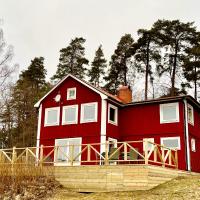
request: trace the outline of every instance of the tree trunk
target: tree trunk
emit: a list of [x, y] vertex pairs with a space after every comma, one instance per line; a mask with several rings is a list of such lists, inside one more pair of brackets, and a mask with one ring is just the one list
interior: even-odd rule
[[175, 47], [175, 51], [174, 58], [173, 67], [171, 79], [171, 89], [170, 96], [175, 96], [175, 78], [177, 65], [177, 61], [178, 47], [178, 42], [177, 42]]
[[145, 100], [149, 99], [148, 98], [148, 82], [149, 68], [149, 50], [150, 40], [147, 45], [147, 51], [146, 55], [147, 59], [146, 62], [145, 77]]
[[197, 70], [195, 65], [195, 74], [194, 87], [195, 91], [194, 89], [194, 96], [197, 101]]

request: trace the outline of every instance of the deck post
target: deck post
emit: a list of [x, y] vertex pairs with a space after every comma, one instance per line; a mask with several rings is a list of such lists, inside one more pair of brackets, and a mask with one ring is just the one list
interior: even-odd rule
[[109, 154], [108, 156], [109, 152], [109, 141], [106, 141], [105, 152], [105, 165], [109, 165]]
[[40, 148], [40, 159], [39, 164], [40, 162], [40, 167], [42, 167], [43, 163], [43, 145], [41, 145]]
[[88, 162], [91, 161], [91, 145], [89, 143], [87, 146], [87, 160]]
[[128, 143], [124, 142], [124, 160], [127, 161], [128, 160], [127, 157], [127, 144]]
[[145, 151], [144, 154], [145, 152], [144, 158], [145, 156], [145, 165], [148, 165], [148, 142], [145, 138], [144, 141], [143, 140], [144, 143]]
[[28, 165], [28, 148], [26, 148], [25, 151], [26, 155], [25, 160], [25, 164]]
[[15, 162], [16, 158], [16, 147], [13, 147], [12, 156], [12, 166]]
[[74, 156], [74, 144], [72, 145], [70, 145], [71, 151], [70, 156], [71, 166], [73, 166]]
[[178, 151], [176, 149], [175, 154], [175, 161], [176, 163], [175, 164], [177, 170], [178, 168]]

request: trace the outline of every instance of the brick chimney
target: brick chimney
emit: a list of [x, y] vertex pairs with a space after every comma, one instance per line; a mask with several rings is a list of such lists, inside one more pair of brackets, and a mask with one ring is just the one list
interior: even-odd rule
[[121, 87], [120, 85], [117, 91], [117, 97], [123, 101], [125, 103], [131, 103], [132, 101], [132, 91], [130, 87], [131, 86], [125, 86], [121, 85]]

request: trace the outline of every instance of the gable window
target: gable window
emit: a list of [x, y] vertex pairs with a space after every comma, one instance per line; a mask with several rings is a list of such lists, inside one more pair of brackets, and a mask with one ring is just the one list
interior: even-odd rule
[[60, 113], [60, 108], [58, 107], [54, 107], [52, 108], [46, 108], [45, 111], [45, 120], [44, 125], [46, 126], [50, 126], [59, 125]]
[[160, 104], [160, 123], [168, 123], [179, 122], [179, 104], [177, 103], [168, 103], [166, 104]]
[[165, 137], [161, 138], [161, 145], [162, 145], [171, 149], [175, 149], [180, 150], [181, 149], [180, 144], [180, 137]]
[[108, 122], [112, 124], [117, 125], [118, 123], [118, 108], [117, 107], [110, 104], [108, 106]]
[[193, 125], [194, 125], [194, 114], [193, 107], [192, 106], [188, 104], [188, 122]]
[[94, 103], [86, 103], [81, 105], [81, 123], [93, 122], [97, 122], [97, 106], [98, 106], [97, 102], [92, 102]]
[[194, 152], [196, 152], [196, 141], [193, 137], [191, 140], [191, 150]]
[[78, 120], [78, 105], [72, 105], [68, 106], [64, 106], [63, 109], [62, 118], [62, 122], [63, 126], [65, 124], [77, 124]]
[[71, 100], [76, 99], [76, 88], [68, 88], [67, 91], [67, 100]]
[[[148, 141], [147, 146], [147, 151], [150, 151], [154, 146], [155, 145], [151, 144], [152, 143], [154, 143], [154, 138], [144, 138], [143, 141], [143, 151], [145, 151], [145, 140]], [[149, 142], [150, 142], [151, 142], [150, 144]]]

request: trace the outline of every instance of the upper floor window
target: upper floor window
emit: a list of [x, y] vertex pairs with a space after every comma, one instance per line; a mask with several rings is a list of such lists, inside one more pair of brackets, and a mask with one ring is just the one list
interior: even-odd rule
[[168, 103], [166, 104], [160, 104], [160, 123], [166, 123], [179, 122], [179, 104], [177, 103]]
[[118, 123], [118, 108], [116, 106], [109, 104], [108, 107], [108, 122], [112, 124], [117, 125]]
[[193, 108], [189, 103], [188, 106], [188, 122], [193, 125], [194, 125], [194, 113]]
[[59, 125], [60, 113], [60, 108], [58, 107], [54, 107], [52, 108], [46, 108], [45, 111], [45, 120], [44, 125], [46, 126], [50, 126]]
[[161, 139], [161, 145], [165, 145], [164, 146], [172, 149], [176, 149], [180, 150], [181, 146], [180, 148], [180, 137], [164, 137], [162, 138]]
[[72, 105], [68, 106], [64, 106], [63, 109], [62, 120], [62, 124], [77, 124], [78, 120], [78, 105]]
[[86, 103], [81, 105], [81, 123], [93, 122], [97, 122], [97, 106], [98, 106], [97, 102], [92, 102], [94, 103]]
[[68, 88], [67, 91], [67, 100], [71, 100], [76, 99], [76, 88]]

